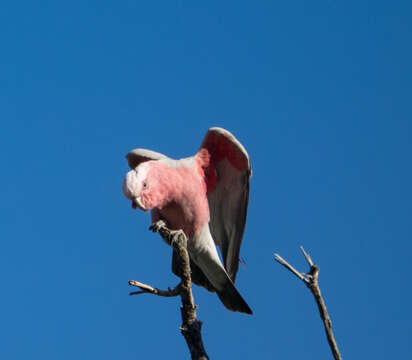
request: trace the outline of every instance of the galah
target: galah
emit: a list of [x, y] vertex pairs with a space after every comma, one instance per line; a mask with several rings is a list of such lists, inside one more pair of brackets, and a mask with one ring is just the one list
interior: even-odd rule
[[[239, 253], [246, 220], [249, 192], [249, 184], [251, 169], [248, 153], [238, 140], [229, 131], [215, 126], [208, 131], [199, 150], [194, 156], [178, 160], [174, 160], [154, 151], [139, 149], [133, 150], [126, 155], [131, 170], [126, 174], [122, 188], [124, 195], [132, 201], [132, 207], [151, 211], [152, 224], [162, 219], [171, 230], [183, 230], [188, 239], [187, 246], [191, 264], [192, 281], [210, 291], [215, 292], [228, 310], [251, 314], [253, 313], [234, 285], [239, 263]], [[178, 268], [174, 255], [172, 265], [173, 272], [177, 274]], [[222, 265], [215, 245], [220, 247], [224, 265]]]

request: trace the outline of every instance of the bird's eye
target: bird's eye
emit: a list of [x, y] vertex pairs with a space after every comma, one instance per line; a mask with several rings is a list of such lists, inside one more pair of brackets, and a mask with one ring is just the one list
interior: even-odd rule
[[146, 188], [147, 186], [147, 184], [145, 180], [143, 183], [143, 187]]

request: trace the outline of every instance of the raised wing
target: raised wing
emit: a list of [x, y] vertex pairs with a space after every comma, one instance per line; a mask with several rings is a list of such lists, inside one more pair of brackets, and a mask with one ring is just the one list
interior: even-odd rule
[[234, 283], [238, 269], [240, 248], [245, 226], [249, 194], [249, 180], [251, 176], [251, 167], [249, 157], [244, 147], [230, 132], [221, 128], [215, 127], [210, 129], [206, 135], [201, 147], [209, 152], [210, 157], [209, 166], [205, 170], [205, 174], [207, 186], [207, 193], [210, 210], [210, 229], [216, 245], [220, 247], [226, 270]]
[[131, 169], [135, 169], [139, 164], [146, 161], [155, 160], [165, 159], [168, 158], [164, 155], [160, 153], [153, 151], [145, 149], [135, 149], [131, 151], [126, 155], [126, 158]]

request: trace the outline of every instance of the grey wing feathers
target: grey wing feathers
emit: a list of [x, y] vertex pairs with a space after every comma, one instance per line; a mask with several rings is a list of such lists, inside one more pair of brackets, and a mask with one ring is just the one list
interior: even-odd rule
[[168, 158], [164, 155], [160, 153], [153, 151], [145, 149], [135, 149], [131, 151], [126, 155], [126, 158], [131, 169], [135, 169], [140, 163], [147, 161], [154, 160], [166, 159]]
[[249, 157], [245, 149], [235, 137], [229, 132], [220, 128], [211, 128], [203, 141], [202, 148], [206, 148], [209, 152], [211, 157], [211, 163], [215, 169], [217, 178], [216, 187], [212, 190], [208, 192], [208, 198], [210, 210], [210, 229], [216, 245], [220, 247], [226, 270], [234, 283], [238, 271], [240, 248], [244, 232], [246, 220], [249, 195], [249, 182], [251, 174], [251, 169]]

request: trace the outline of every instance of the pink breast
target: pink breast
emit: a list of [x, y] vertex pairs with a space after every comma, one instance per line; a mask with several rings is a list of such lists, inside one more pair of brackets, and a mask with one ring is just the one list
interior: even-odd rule
[[203, 176], [203, 171], [197, 161], [193, 161], [193, 166], [189, 167], [181, 165], [176, 168], [160, 163], [161, 167], [159, 170], [162, 178], [162, 193], [167, 187], [167, 194], [161, 194], [168, 199], [159, 207], [161, 216], [168, 224], [172, 229], [183, 229], [188, 237], [190, 236], [209, 221], [209, 210], [208, 201], [206, 195], [206, 185]]

